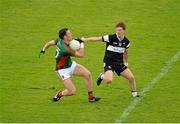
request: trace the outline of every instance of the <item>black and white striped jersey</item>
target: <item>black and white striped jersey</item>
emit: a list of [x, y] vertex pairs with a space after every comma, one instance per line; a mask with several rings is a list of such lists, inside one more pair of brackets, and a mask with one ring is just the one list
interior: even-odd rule
[[111, 35], [106, 35], [102, 36], [102, 41], [106, 43], [106, 47], [104, 59], [103, 58], [104, 63], [107, 63], [105, 64], [116, 66], [116, 65], [119, 66], [117, 65], [122, 64], [124, 63], [123, 60], [123, 55], [126, 49], [128, 49], [130, 45], [130, 41], [124, 36], [124, 37], [125, 38], [121, 39], [116, 35], [118, 34], [113, 34]]

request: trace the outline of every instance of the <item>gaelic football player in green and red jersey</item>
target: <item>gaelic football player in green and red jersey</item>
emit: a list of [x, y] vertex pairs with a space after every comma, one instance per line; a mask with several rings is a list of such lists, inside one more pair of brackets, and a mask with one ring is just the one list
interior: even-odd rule
[[80, 50], [78, 51], [74, 51], [70, 49], [69, 44], [69, 43], [72, 39], [72, 34], [68, 28], [64, 28], [59, 31], [59, 38], [55, 39], [57, 40], [52, 40], [46, 43], [43, 48], [40, 52], [40, 54], [44, 54], [47, 48], [48, 48], [51, 46], [56, 46], [56, 71], [58, 75], [62, 80], [65, 86], [65, 89], [62, 91], [58, 91], [54, 97], [53, 98], [54, 101], [56, 101], [60, 100], [61, 97], [66, 96], [70, 96], [75, 94], [76, 90], [76, 89], [71, 79], [71, 78], [73, 75], [82, 77], [85, 79], [88, 92], [88, 98], [89, 102], [93, 102], [101, 100], [100, 99], [99, 97], [95, 97], [93, 94], [93, 83], [90, 71], [83, 66], [71, 60], [71, 56], [76, 56], [74, 57], [82, 58], [84, 54], [84, 44], [82, 40], [78, 39], [77, 39], [81, 44]]

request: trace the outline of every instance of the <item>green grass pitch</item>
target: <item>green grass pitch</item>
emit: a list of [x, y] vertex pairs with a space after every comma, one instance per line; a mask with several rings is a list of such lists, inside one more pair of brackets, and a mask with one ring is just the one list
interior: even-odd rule
[[[111, 85], [104, 84], [99, 87], [94, 84], [94, 90], [95, 94], [102, 97], [101, 101], [95, 104], [87, 102], [87, 93], [83, 78], [73, 77], [73, 81], [77, 89], [76, 95], [71, 97], [63, 97], [61, 102], [54, 103], [50, 100], [58, 89], [63, 89], [64, 87], [54, 71], [55, 63], [55, 48], [51, 47], [41, 59], [38, 58], [39, 51], [46, 41], [57, 38], [57, 33], [60, 28], [65, 27], [70, 28], [73, 33], [74, 38], [80, 37], [99, 36], [114, 33], [114, 26], [119, 20], [124, 21], [127, 25], [127, 29], [126, 36], [131, 40], [131, 46], [129, 50], [129, 67], [133, 72], [136, 78], [139, 91], [158, 74], [161, 69], [166, 63], [167, 60], [180, 50], [180, 0], [0, 0], [0, 122], [53, 122], [57, 123], [62, 122], [106, 122], [113, 123], [119, 118], [123, 111], [133, 99], [130, 94], [128, 81], [119, 76], [114, 75], [114, 79]], [[153, 88], [127, 117], [124, 122], [180, 122], [180, 61], [178, 60], [173, 67]], [[99, 73], [103, 71], [102, 60], [104, 53], [105, 44], [101, 42], [96, 43], [85, 43], [85, 57], [81, 59], [74, 58], [72, 59], [88, 68], [92, 73], [94, 83]]]

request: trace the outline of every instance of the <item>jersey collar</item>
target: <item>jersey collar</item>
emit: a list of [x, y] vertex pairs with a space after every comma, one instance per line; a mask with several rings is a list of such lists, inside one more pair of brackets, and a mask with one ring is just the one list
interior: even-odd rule
[[117, 34], [116, 32], [116, 36], [119, 41], [122, 41], [124, 38], [124, 34], [122, 40]]

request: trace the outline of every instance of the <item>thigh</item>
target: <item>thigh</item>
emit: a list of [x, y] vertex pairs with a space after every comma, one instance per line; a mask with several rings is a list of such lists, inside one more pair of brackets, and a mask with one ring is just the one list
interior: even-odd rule
[[126, 68], [123, 72], [119, 73], [122, 74], [120, 75], [128, 79], [132, 77], [134, 77], [133, 74], [129, 68]]
[[75, 69], [73, 74], [77, 76], [85, 76], [90, 74], [90, 71], [83, 66], [79, 64], [78, 63]]
[[105, 70], [104, 77], [107, 79], [113, 79], [113, 71], [111, 70], [107, 70], [106, 72]]
[[114, 70], [113, 70], [112, 66], [110, 66], [106, 64], [105, 63], [104, 70], [104, 76], [105, 78], [112, 79], [113, 78], [113, 74]]
[[76, 89], [71, 79], [69, 78], [65, 80], [63, 80], [63, 82], [67, 90], [68, 89], [70, 91], [74, 91]]

